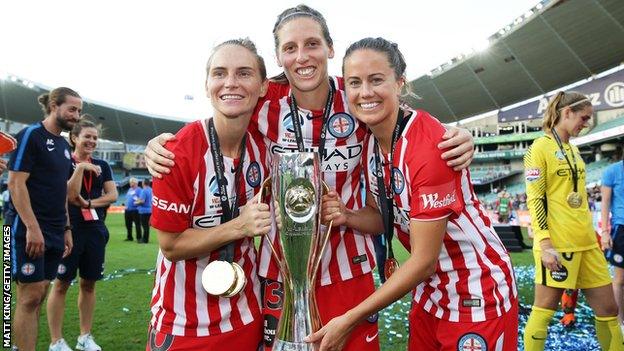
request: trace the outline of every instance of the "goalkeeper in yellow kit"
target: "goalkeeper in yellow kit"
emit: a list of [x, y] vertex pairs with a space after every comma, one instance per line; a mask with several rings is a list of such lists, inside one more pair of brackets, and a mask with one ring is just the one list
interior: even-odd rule
[[543, 128], [546, 134], [534, 141], [524, 157], [527, 194], [527, 202], [531, 216], [534, 234], [535, 286], [534, 304], [525, 329], [524, 342], [526, 351], [544, 350], [548, 325], [554, 314], [564, 289], [581, 289], [595, 314], [595, 324], [598, 340], [603, 350], [624, 350], [622, 336], [617, 320], [618, 308], [615, 302], [606, 260], [596, 241], [585, 188], [585, 165], [577, 148], [568, 143], [571, 136], [576, 136], [586, 127], [593, 114], [591, 102], [586, 96], [575, 92], [559, 92], [550, 101], [544, 116]]

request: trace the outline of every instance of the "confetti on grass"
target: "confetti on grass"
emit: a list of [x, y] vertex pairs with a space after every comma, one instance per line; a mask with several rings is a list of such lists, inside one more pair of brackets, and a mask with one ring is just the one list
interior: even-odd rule
[[[600, 350], [595, 334], [593, 313], [581, 293], [576, 311], [576, 324], [571, 328], [564, 328], [559, 320], [563, 315], [563, 311], [558, 311], [553, 318], [549, 327], [548, 339], [545, 346], [545, 350], [558, 351], [579, 351]], [[405, 350], [409, 333], [408, 328], [408, 314], [411, 307], [411, 293], [389, 306], [380, 314], [379, 325], [382, 350]], [[533, 300], [533, 290], [534, 266], [515, 266], [518, 288], [521, 293], [519, 312], [519, 350], [524, 350], [522, 338]], [[379, 284], [378, 276], [375, 271], [374, 276], [376, 284]], [[531, 292], [522, 298], [522, 290]]]

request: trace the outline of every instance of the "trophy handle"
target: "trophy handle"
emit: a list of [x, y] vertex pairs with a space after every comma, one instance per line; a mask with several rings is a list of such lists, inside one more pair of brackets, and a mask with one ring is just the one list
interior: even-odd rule
[[[271, 238], [265, 238], [271, 250], [273, 256], [284, 281], [287, 279], [288, 274], [285, 268], [285, 263], [280, 260], [278, 253], [275, 247], [272, 242]], [[271, 193], [272, 185], [271, 180], [272, 182], [272, 177], [267, 177], [261, 186], [261, 193], [259, 201], [266, 204], [270, 205], [267, 199]], [[276, 237], [279, 234], [275, 233]]]
[[[320, 318], [320, 314], [316, 300], [316, 278], [322, 258], [323, 253], [327, 245], [333, 223], [333, 219], [326, 227], [326, 231], [318, 240], [314, 249], [314, 254], [315, 260], [312, 269], [312, 274], [310, 278], [310, 288], [309, 297], [311, 309], [310, 313], [311, 317], [312, 327], [314, 333], [324, 326]], [[325, 181], [322, 182], [323, 195], [331, 190]], [[321, 228], [321, 217], [319, 214], [318, 223], [318, 228]]]

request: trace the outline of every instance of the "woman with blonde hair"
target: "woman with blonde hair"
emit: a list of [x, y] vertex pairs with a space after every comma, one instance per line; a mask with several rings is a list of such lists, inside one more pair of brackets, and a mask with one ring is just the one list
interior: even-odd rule
[[547, 336], [547, 328], [556, 310], [564, 289], [582, 289], [589, 304], [595, 312], [595, 323], [598, 340], [603, 350], [624, 350], [621, 333], [617, 319], [618, 310], [614, 298], [606, 261], [597, 242], [588, 205], [585, 180], [585, 165], [577, 147], [570, 143], [570, 137], [576, 137], [587, 126], [593, 114], [592, 104], [584, 94], [560, 91], [551, 99], [544, 117], [543, 127], [546, 134], [534, 141], [524, 157], [528, 207], [532, 218], [532, 226], [534, 234], [535, 286], [534, 304], [525, 329], [524, 342], [526, 351], [543, 350]]

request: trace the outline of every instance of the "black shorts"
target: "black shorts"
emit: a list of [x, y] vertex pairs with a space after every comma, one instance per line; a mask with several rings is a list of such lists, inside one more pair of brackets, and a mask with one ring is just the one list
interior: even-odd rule
[[608, 262], [615, 266], [620, 268], [624, 268], [624, 225], [614, 225], [611, 230], [611, 237], [613, 242], [612, 249], [608, 250], [605, 254]]
[[43, 255], [34, 259], [28, 256], [25, 251], [26, 247], [25, 233], [26, 228], [20, 221], [19, 224], [14, 225], [12, 233], [13, 237], [12, 244], [12, 278], [19, 283], [34, 283], [46, 280], [50, 281], [55, 279], [60, 261], [61, 261], [64, 249], [46, 247]]
[[105, 247], [109, 239], [109, 233], [105, 225], [93, 225], [85, 227], [77, 227], [72, 230], [73, 244], [73, 249], [70, 255], [64, 258], [58, 266], [58, 279], [65, 281], [72, 281], [76, 276], [79, 269], [80, 277], [86, 280], [99, 280], [103, 278], [105, 255]]

